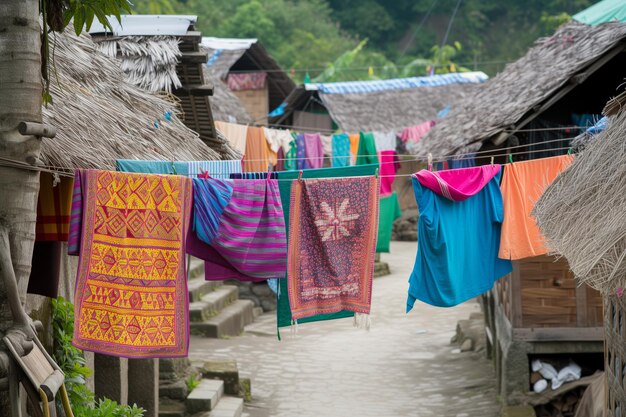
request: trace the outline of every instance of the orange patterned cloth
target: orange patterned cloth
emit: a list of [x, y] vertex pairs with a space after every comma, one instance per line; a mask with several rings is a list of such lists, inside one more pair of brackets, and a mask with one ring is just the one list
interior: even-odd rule
[[185, 264], [185, 248], [192, 204], [192, 179], [180, 176], [152, 175], [90, 170], [77, 172], [75, 179], [75, 193], [81, 193], [82, 216], [72, 216], [72, 221], [81, 221], [80, 256], [74, 301], [76, 310], [73, 344], [78, 348], [110, 355], [135, 358], [178, 357], [187, 355], [189, 339], [188, 297]]
[[263, 128], [257, 127], [248, 127], [245, 152], [243, 160], [244, 172], [266, 172], [268, 169], [268, 164], [272, 162], [276, 163], [276, 152], [272, 156], [267, 142]]
[[355, 165], [356, 157], [358, 153], [359, 144], [360, 138], [360, 134], [356, 133], [358, 134], [349, 134], [350, 145], [351, 161], [350, 165]]
[[53, 174], [41, 172], [40, 177], [40, 188], [37, 206], [36, 241], [68, 241], [68, 234], [73, 184], [72, 178], [60, 177], [59, 184], [54, 184]]

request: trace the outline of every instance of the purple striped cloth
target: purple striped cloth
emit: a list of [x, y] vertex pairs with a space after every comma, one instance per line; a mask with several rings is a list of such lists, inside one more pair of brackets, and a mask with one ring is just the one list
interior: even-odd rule
[[[198, 240], [209, 246], [211, 250], [192, 240], [189, 250], [191, 254], [205, 260], [205, 279], [211, 280], [238, 279], [244, 281], [258, 281], [273, 278], [283, 278], [286, 272], [287, 250], [285, 224], [277, 180], [235, 180], [231, 181], [232, 191], [230, 200], [221, 213], [216, 233], [196, 233]], [[204, 216], [195, 219], [195, 227], [211, 231], [212, 225], [201, 225]], [[211, 204], [207, 198], [195, 198], [194, 204]], [[201, 207], [197, 211], [208, 211]], [[211, 179], [207, 181], [219, 181]]]
[[68, 254], [76, 256], [80, 254], [82, 224], [82, 180], [83, 170], [77, 169], [75, 172], [70, 218], [68, 244]]

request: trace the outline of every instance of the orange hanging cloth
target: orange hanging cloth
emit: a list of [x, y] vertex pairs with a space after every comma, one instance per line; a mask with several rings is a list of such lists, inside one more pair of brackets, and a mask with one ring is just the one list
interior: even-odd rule
[[270, 156], [267, 141], [262, 127], [248, 127], [247, 134], [244, 161], [244, 172], [266, 172], [268, 169], [268, 165], [270, 162]]
[[559, 174], [570, 166], [573, 160], [573, 156], [568, 155], [518, 162], [505, 165], [501, 187], [504, 209], [504, 220], [502, 224], [500, 248], [498, 258], [514, 260], [547, 254], [548, 250], [544, 244], [544, 240], [537, 226], [535, 218], [531, 216], [532, 209], [545, 190], [556, 178]]

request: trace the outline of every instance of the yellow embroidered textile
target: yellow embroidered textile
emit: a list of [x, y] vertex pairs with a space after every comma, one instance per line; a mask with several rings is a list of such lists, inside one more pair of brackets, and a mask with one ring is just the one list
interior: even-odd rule
[[178, 176], [136, 174], [93, 170], [86, 170], [76, 174], [74, 200], [82, 202], [82, 216], [72, 216], [72, 222], [81, 222], [80, 256], [75, 297], [76, 314], [73, 344], [78, 348], [117, 356], [139, 358], [187, 356], [189, 340], [188, 299], [185, 266], [185, 243], [189, 226], [192, 197], [192, 182], [189, 178]]

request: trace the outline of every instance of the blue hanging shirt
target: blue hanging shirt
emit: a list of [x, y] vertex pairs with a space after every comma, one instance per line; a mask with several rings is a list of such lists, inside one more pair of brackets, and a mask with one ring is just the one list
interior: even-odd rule
[[501, 224], [503, 220], [503, 204], [499, 183], [502, 172], [498, 172], [479, 192], [465, 200], [456, 202], [437, 194], [424, 186], [414, 177], [412, 181], [420, 215], [418, 222], [418, 247], [416, 260], [413, 272], [409, 280], [409, 293], [407, 301], [407, 313], [411, 310], [416, 300], [440, 307], [452, 307], [492, 289], [496, 280], [511, 272], [512, 266], [510, 261], [497, 258], [500, 242]]

